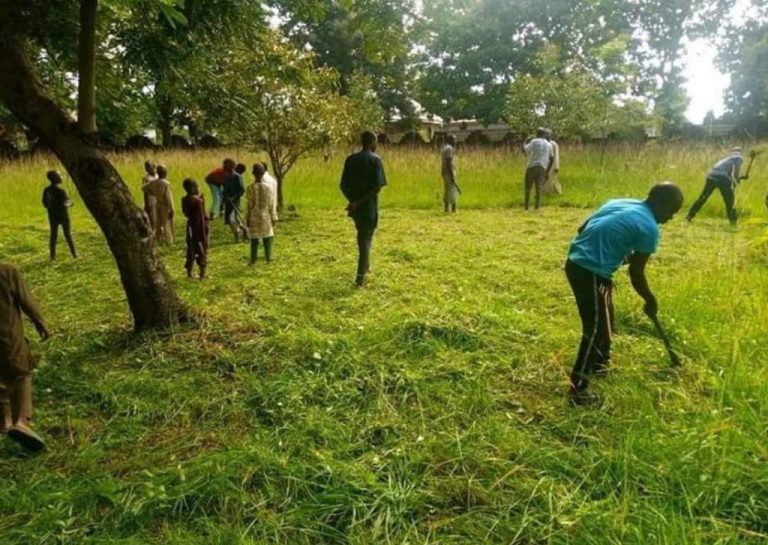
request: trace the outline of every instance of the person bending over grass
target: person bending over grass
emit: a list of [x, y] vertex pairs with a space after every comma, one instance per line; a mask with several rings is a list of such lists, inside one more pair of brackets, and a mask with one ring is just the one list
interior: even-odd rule
[[51, 261], [55, 260], [59, 226], [61, 227], [72, 257], [77, 257], [75, 246], [71, 234], [71, 225], [68, 209], [73, 205], [66, 191], [61, 187], [62, 179], [60, 175], [57, 171], [51, 170], [46, 175], [50, 185], [45, 188], [42, 198], [42, 204], [46, 209], [48, 214], [50, 230], [49, 249]]
[[211, 194], [210, 220], [214, 220], [217, 215], [221, 214], [223, 207], [223, 187], [228, 176], [233, 172], [236, 165], [234, 160], [228, 158], [223, 161], [222, 166], [213, 170], [206, 176], [205, 181], [209, 187]]
[[529, 207], [531, 189], [535, 186], [535, 209], [539, 208], [541, 204], [541, 193], [554, 161], [554, 153], [553, 148], [548, 139], [549, 131], [544, 128], [537, 129], [537, 137], [524, 144], [524, 151], [527, 156], [527, 165], [524, 182], [524, 207], [527, 211]]
[[46, 341], [50, 336], [39, 309], [19, 271], [11, 265], [0, 264], [0, 409], [2, 409], [1, 433], [7, 433], [10, 438], [16, 441], [29, 450], [41, 450], [45, 445], [41, 438], [30, 428], [30, 420], [32, 416], [32, 390], [31, 375], [35, 362], [24, 334], [22, 313], [27, 315], [32, 322], [41, 338]]
[[236, 165], [234, 171], [229, 174], [223, 187], [223, 196], [225, 208], [224, 218], [227, 224], [233, 232], [236, 243], [241, 241], [245, 242], [248, 238], [247, 234], [247, 230], [242, 220], [240, 204], [241, 198], [245, 193], [245, 187], [243, 175], [246, 171], [246, 166], [241, 163]]
[[689, 210], [686, 220], [692, 221], [714, 191], [719, 190], [724, 200], [727, 216], [731, 224], [735, 226], [737, 222], [737, 214], [735, 208], [735, 189], [741, 180], [746, 180], [747, 176], [740, 176], [740, 169], [743, 163], [741, 148], [735, 147], [729, 156], [722, 159], [714, 165], [708, 173], [702, 193]]
[[356, 285], [361, 288], [364, 284], [366, 276], [370, 269], [370, 252], [374, 233], [378, 225], [378, 195], [381, 189], [387, 183], [381, 158], [375, 153], [376, 147], [376, 135], [371, 131], [364, 131], [361, 136], [362, 150], [347, 157], [344, 166], [340, 184], [340, 188], [348, 203], [346, 209], [348, 216], [353, 219], [357, 233], [357, 241], [359, 253], [356, 280]]
[[209, 235], [209, 221], [206, 215], [204, 199], [200, 196], [199, 184], [193, 179], [188, 178], [183, 181], [183, 185], [186, 195], [181, 202], [183, 215], [187, 218], [186, 233], [186, 253], [185, 268], [189, 279], [193, 277], [193, 267], [196, 261], [199, 268], [199, 276], [201, 280], [206, 278], [208, 241]]
[[274, 233], [274, 225], [278, 220], [275, 194], [272, 188], [264, 182], [265, 169], [262, 164], [258, 163], [253, 165], [252, 173], [254, 177], [254, 183], [248, 187], [247, 194], [246, 224], [251, 243], [250, 260], [249, 264], [254, 265], [257, 259], [259, 238], [263, 241], [266, 262], [270, 263], [272, 255], [272, 244]]
[[609, 363], [614, 320], [612, 294], [614, 273], [625, 261], [629, 261], [629, 274], [633, 288], [645, 300], [644, 311], [649, 317], [655, 317], [658, 311], [657, 301], [648, 284], [645, 271], [650, 256], [657, 251], [659, 239], [659, 224], [665, 223], [677, 213], [683, 204], [683, 195], [678, 186], [670, 182], [655, 184], [645, 201], [633, 199], [620, 199], [608, 201], [579, 228], [577, 236], [571, 243], [565, 268], [566, 275], [575, 297], [582, 325], [581, 342], [571, 376], [570, 395], [572, 403], [579, 404], [590, 400], [587, 391], [589, 374], [596, 372], [605, 371]]

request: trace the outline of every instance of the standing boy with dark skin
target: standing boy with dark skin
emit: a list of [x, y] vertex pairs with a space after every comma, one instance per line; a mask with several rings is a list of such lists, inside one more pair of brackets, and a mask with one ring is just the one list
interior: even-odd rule
[[461, 192], [456, 181], [455, 156], [456, 137], [453, 135], [446, 136], [446, 144], [441, 151], [441, 175], [443, 179], [444, 185], [443, 203], [445, 212], [456, 212], [458, 197]]
[[576, 361], [571, 374], [570, 398], [573, 404], [582, 404], [592, 400], [587, 392], [589, 374], [606, 370], [609, 363], [613, 325], [612, 276], [625, 261], [629, 261], [629, 275], [633, 288], [644, 301], [644, 313], [654, 319], [658, 311], [658, 303], [648, 284], [645, 269], [651, 255], [657, 251], [659, 239], [659, 225], [666, 223], [683, 205], [683, 195], [678, 186], [668, 181], [654, 185], [645, 201], [633, 199], [618, 199], [607, 202], [580, 227], [577, 237], [571, 243], [565, 271], [575, 297], [582, 324], [582, 337]]
[[362, 150], [347, 157], [344, 167], [340, 184], [340, 188], [348, 202], [346, 209], [349, 216], [354, 221], [357, 233], [357, 241], [359, 253], [356, 277], [356, 284], [359, 288], [364, 286], [366, 276], [370, 269], [370, 252], [374, 233], [378, 225], [378, 195], [381, 189], [387, 183], [381, 158], [375, 153], [376, 147], [376, 135], [371, 131], [364, 131], [361, 136]]
[[195, 180], [188, 178], [183, 181], [183, 185], [186, 195], [182, 200], [182, 212], [187, 219], [186, 232], [186, 254], [185, 267], [188, 278], [193, 278], [193, 267], [196, 261], [199, 268], [199, 276], [201, 280], [206, 278], [209, 226], [208, 217], [206, 216], [204, 200], [200, 197], [199, 186]]
[[52, 170], [47, 173], [47, 178], [51, 184], [43, 191], [42, 202], [43, 206], [47, 209], [50, 228], [50, 239], [49, 243], [50, 259], [55, 261], [59, 226], [61, 226], [72, 256], [76, 258], [77, 256], [73, 240], [71, 234], [71, 227], [68, 209], [73, 206], [66, 191], [61, 187], [62, 179], [58, 172]]
[[2, 417], [0, 433], [7, 433], [10, 438], [16, 441], [29, 450], [35, 451], [43, 449], [45, 445], [41, 438], [31, 429], [29, 422], [32, 416], [32, 392], [31, 373], [35, 366], [35, 362], [24, 334], [22, 314], [26, 314], [32, 322], [41, 338], [46, 341], [50, 336], [39, 308], [20, 273], [15, 267], [0, 263], [0, 406]]

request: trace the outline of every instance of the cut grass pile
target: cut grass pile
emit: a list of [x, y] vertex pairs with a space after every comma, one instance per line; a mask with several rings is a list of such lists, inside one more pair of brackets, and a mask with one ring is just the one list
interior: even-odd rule
[[[4, 544], [289, 544], [666, 543], [763, 543], [768, 537], [768, 428], [768, 282], [765, 256], [749, 243], [759, 228], [745, 224], [733, 232], [724, 219], [704, 217], [690, 226], [678, 218], [664, 228], [661, 250], [651, 263], [650, 280], [661, 302], [661, 316], [685, 362], [681, 370], [673, 371], [624, 274], [618, 275], [617, 310], [618, 328], [612, 374], [593, 383], [605, 402], [598, 408], [571, 409], [565, 401], [567, 378], [579, 338], [577, 313], [561, 269], [567, 244], [588, 211], [555, 207], [525, 214], [518, 209], [478, 209], [447, 216], [436, 210], [404, 209], [400, 176], [408, 172], [393, 168], [373, 257], [374, 275], [368, 290], [353, 289], [354, 235], [334, 192], [321, 196], [332, 210], [308, 206], [278, 226], [274, 264], [247, 268], [247, 246], [234, 244], [220, 222], [215, 223], [209, 281], [184, 280], [182, 244], [162, 250], [183, 298], [204, 313], [199, 327], [133, 336], [118, 277], [102, 237], [80, 214], [75, 219], [75, 237], [83, 258], [47, 263], [45, 224], [35, 203], [17, 201], [0, 223], [0, 260], [18, 264], [33, 288], [56, 335], [45, 345], [32, 341], [42, 361], [35, 375], [36, 426], [49, 442], [49, 452], [26, 458], [11, 441], [0, 442], [0, 542]], [[605, 188], [598, 200], [624, 191], [615, 185]], [[204, 170], [201, 158], [190, 156], [190, 170]], [[9, 203], [7, 180], [0, 190]]]

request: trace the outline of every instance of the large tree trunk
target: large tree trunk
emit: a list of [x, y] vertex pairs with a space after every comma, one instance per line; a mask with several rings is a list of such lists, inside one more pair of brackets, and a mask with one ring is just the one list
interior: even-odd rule
[[80, 28], [78, 50], [78, 70], [79, 74], [78, 87], [78, 124], [80, 129], [87, 134], [94, 134], [97, 130], [95, 112], [95, 39], [96, 15], [98, 0], [81, 0], [80, 9]]
[[27, 56], [25, 38], [17, 36], [0, 36], [0, 97], [11, 112], [41, 138], [56, 154], [72, 177], [85, 204], [104, 234], [117, 265], [136, 329], [169, 325], [187, 317], [185, 307], [176, 296], [167, 273], [156, 251], [149, 229], [146, 214], [135, 205], [129, 191], [116, 170], [79, 127], [46, 93]]

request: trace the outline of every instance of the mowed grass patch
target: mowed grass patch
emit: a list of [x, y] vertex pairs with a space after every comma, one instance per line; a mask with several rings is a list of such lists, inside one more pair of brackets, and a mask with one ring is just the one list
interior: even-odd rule
[[91, 223], [80, 219], [75, 235], [83, 258], [47, 263], [44, 230], [26, 217], [4, 222], [0, 259], [21, 266], [57, 335], [44, 345], [32, 342], [42, 361], [35, 375], [36, 425], [49, 441], [48, 453], [27, 458], [8, 440], [1, 444], [0, 536], [3, 543], [239, 544], [392, 543], [761, 543], [768, 535], [768, 478], [765, 473], [768, 390], [766, 323], [768, 286], [760, 254], [749, 244], [757, 227], [730, 228], [725, 221], [705, 217], [690, 226], [679, 218], [664, 228], [662, 246], [649, 271], [660, 300], [663, 320], [685, 361], [682, 369], [672, 370], [623, 272], [617, 278], [618, 331], [612, 374], [593, 385], [605, 402], [595, 409], [571, 409], [566, 402], [567, 378], [580, 335], [576, 309], [562, 270], [567, 245], [587, 210], [548, 208], [529, 214], [516, 209], [464, 210], [448, 217], [439, 211], [385, 207], [374, 244], [372, 281], [366, 290], [354, 290], [355, 246], [352, 225], [340, 210], [308, 208], [278, 226], [273, 264], [247, 267], [247, 245], [234, 243], [220, 221], [215, 223], [208, 282], [184, 279], [182, 243], [161, 250], [181, 296], [202, 313], [198, 326], [134, 337], [118, 278], [104, 241]]

